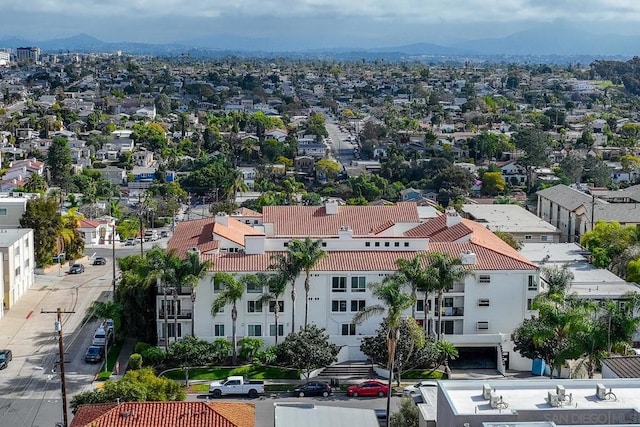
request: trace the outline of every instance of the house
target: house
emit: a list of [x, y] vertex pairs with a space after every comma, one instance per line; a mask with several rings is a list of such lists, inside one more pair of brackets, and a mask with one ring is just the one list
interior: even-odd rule
[[153, 426], [172, 427], [184, 427], [188, 426], [207, 427], [255, 427], [255, 405], [247, 403], [221, 402], [188, 402], [169, 401], [165, 402], [133, 402], [90, 404], [80, 406], [69, 427], [149, 427]]
[[[212, 261], [211, 274], [220, 271], [241, 275], [267, 271], [274, 254], [284, 252], [291, 240], [308, 236], [322, 240], [322, 247], [328, 255], [311, 271], [309, 321], [326, 328], [332, 342], [342, 347], [338, 361], [366, 359], [359, 349], [363, 337], [373, 335], [382, 319], [378, 316], [356, 326], [351, 319], [358, 310], [378, 302], [368, 286], [397, 271], [396, 260], [436, 251], [459, 257], [474, 273], [449, 291], [443, 301], [443, 334], [460, 350], [460, 366], [475, 363], [480, 358], [486, 366], [503, 371], [509, 366], [513, 369], [529, 369], [531, 363], [514, 352], [510, 334], [523, 319], [531, 315], [526, 302], [538, 295], [538, 267], [481, 225], [461, 217], [453, 210], [433, 218], [421, 218], [417, 205], [411, 202], [379, 206], [341, 206], [335, 201], [329, 200], [322, 206], [266, 206], [254, 228], [223, 213], [211, 218], [179, 223], [167, 247], [183, 257], [188, 253], [199, 254], [201, 261]], [[192, 303], [189, 289], [182, 287], [177, 290], [181, 310], [189, 313], [174, 319], [177, 327], [165, 324], [161, 316], [156, 317], [160, 342], [178, 338], [191, 331], [191, 321], [198, 337], [209, 340], [230, 336], [231, 321], [228, 315], [210, 316], [210, 306], [221, 288], [208, 276], [199, 283], [197, 299]], [[238, 305], [238, 335], [260, 337], [269, 345], [273, 344], [276, 334], [283, 336], [295, 327], [291, 323], [292, 302], [286, 298], [279, 302], [281, 322], [276, 329], [270, 307], [256, 302], [263, 293], [262, 286], [248, 290]], [[428, 331], [434, 332], [437, 326], [429, 307], [435, 307], [434, 297], [416, 301], [417, 321]], [[164, 294], [159, 288], [157, 296], [158, 314], [162, 311]], [[304, 312], [304, 297], [296, 300], [296, 313]], [[300, 290], [305, 277], [297, 277], [296, 286]]]
[[294, 159], [294, 168], [296, 172], [302, 174], [313, 177], [315, 168], [315, 161], [313, 157], [309, 156], [296, 156]]
[[110, 243], [115, 231], [114, 227], [115, 225], [114, 218], [106, 217], [93, 220], [86, 219], [84, 218], [79, 220], [77, 228], [79, 232], [83, 235], [85, 246], [97, 244], [101, 244]]
[[560, 232], [557, 228], [518, 205], [510, 204], [462, 204], [462, 210], [463, 216], [484, 225], [493, 232], [502, 232], [510, 234], [516, 239], [522, 243], [529, 242], [543, 242], [558, 243], [560, 238]]
[[437, 412], [437, 427], [491, 427], [506, 426], [554, 427], [558, 425], [581, 425], [590, 426], [599, 425], [620, 426], [637, 423], [640, 413], [635, 402], [640, 392], [640, 381], [633, 379], [602, 379], [585, 380], [567, 379], [536, 380], [516, 379], [505, 381], [501, 379], [495, 380], [438, 381]]
[[526, 171], [523, 167], [512, 161], [506, 164], [501, 167], [501, 173], [504, 180], [509, 183], [513, 185], [520, 185], [526, 183]]
[[422, 190], [418, 190], [413, 188], [407, 188], [400, 191], [400, 197], [401, 201], [405, 202], [408, 201], [413, 201], [418, 200], [423, 198]]
[[256, 169], [253, 167], [237, 167], [242, 176], [243, 181], [249, 190], [253, 190], [257, 173]]
[[271, 138], [275, 139], [280, 142], [284, 142], [288, 134], [288, 132], [287, 131], [282, 129], [281, 129], [276, 128], [265, 131], [265, 138]]
[[155, 105], [153, 105], [149, 107], [142, 107], [135, 111], [135, 115], [138, 116], [146, 118], [150, 120], [154, 120], [156, 117], [156, 110]]
[[[8, 229], [2, 228], [0, 231], [0, 252], [2, 255], [1, 269], [2, 277], [0, 280], [0, 288], [2, 288], [3, 310], [10, 310], [34, 283], [35, 262], [34, 247], [34, 234], [32, 229]], [[0, 317], [2, 317], [2, 312], [0, 312]]]
[[127, 178], [126, 170], [116, 167], [109, 166], [105, 168], [97, 169], [100, 173], [103, 179], [108, 181], [114, 185], [122, 185], [126, 184]]
[[133, 152], [131, 156], [132, 163], [137, 166], [146, 167], [151, 167], [154, 163], [154, 157], [152, 152], [142, 149], [143, 150]]

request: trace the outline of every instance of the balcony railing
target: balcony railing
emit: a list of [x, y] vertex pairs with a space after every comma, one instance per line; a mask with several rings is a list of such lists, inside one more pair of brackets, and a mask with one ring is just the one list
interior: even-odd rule
[[[192, 292], [192, 287], [190, 286], [179, 286], [175, 288], [178, 295], [190, 295]], [[164, 286], [161, 285], [156, 287], [157, 293], [159, 295], [164, 295]], [[170, 286], [167, 286], [166, 289], [167, 296], [172, 296], [173, 294], [174, 287]]]
[[462, 307], [444, 307], [442, 310], [442, 317], [460, 316], [464, 316], [464, 308]]
[[[169, 310], [166, 312], [167, 316], [167, 319], [170, 320], [175, 319], [177, 314], [177, 319], [191, 319], [192, 317], [192, 310], [181, 310], [176, 312], [176, 311]], [[158, 314], [160, 320], [163, 320], [165, 316], [165, 311], [164, 310], [160, 310]]]
[[456, 283], [458, 284], [454, 284], [451, 288], [447, 289], [447, 292], [451, 292], [460, 293], [465, 291], [465, 287], [464, 283]]

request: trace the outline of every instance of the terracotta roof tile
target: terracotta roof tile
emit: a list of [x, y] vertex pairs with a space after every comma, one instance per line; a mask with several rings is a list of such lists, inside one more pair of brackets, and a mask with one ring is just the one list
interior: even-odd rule
[[235, 212], [234, 211], [234, 215], [240, 215], [246, 217], [262, 217], [261, 213], [250, 209], [245, 207], [242, 207]]
[[420, 237], [429, 238], [430, 241], [453, 242], [469, 236], [473, 232], [465, 223], [461, 222], [451, 227], [447, 227], [446, 220], [446, 215], [443, 215], [429, 220], [412, 229], [404, 233], [408, 237]]
[[336, 236], [340, 227], [347, 226], [353, 230], [354, 236], [366, 236], [388, 223], [414, 223], [418, 224], [420, 220], [417, 213], [416, 204], [412, 202], [405, 202], [390, 206], [338, 206], [337, 214], [327, 214], [324, 206], [265, 206], [263, 210], [263, 224], [273, 224], [273, 231], [275, 236], [286, 237], [310, 236], [315, 237]]
[[[85, 405], [80, 407], [72, 422], [71, 427], [217, 427], [253, 427], [255, 423], [255, 408], [250, 404], [221, 405], [218, 410], [218, 403], [192, 402], [126, 402], [118, 405]], [[238, 424], [230, 420], [226, 415], [235, 419]]]
[[95, 221], [86, 219], [80, 219], [78, 222], [78, 227], [81, 228], [96, 228], [101, 224], [99, 221]]

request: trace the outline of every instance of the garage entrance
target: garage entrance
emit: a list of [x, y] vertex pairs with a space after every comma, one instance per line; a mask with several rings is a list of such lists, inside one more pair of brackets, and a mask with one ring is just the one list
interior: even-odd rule
[[458, 347], [459, 358], [450, 362], [450, 367], [457, 369], [497, 369], [497, 347]]

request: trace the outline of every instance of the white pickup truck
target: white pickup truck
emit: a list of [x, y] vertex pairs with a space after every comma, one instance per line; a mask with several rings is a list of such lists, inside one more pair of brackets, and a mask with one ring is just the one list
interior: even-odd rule
[[209, 393], [213, 398], [218, 398], [224, 395], [247, 395], [251, 398], [254, 398], [261, 394], [264, 394], [264, 381], [252, 380], [247, 380], [241, 376], [229, 376], [226, 380], [210, 382]]

